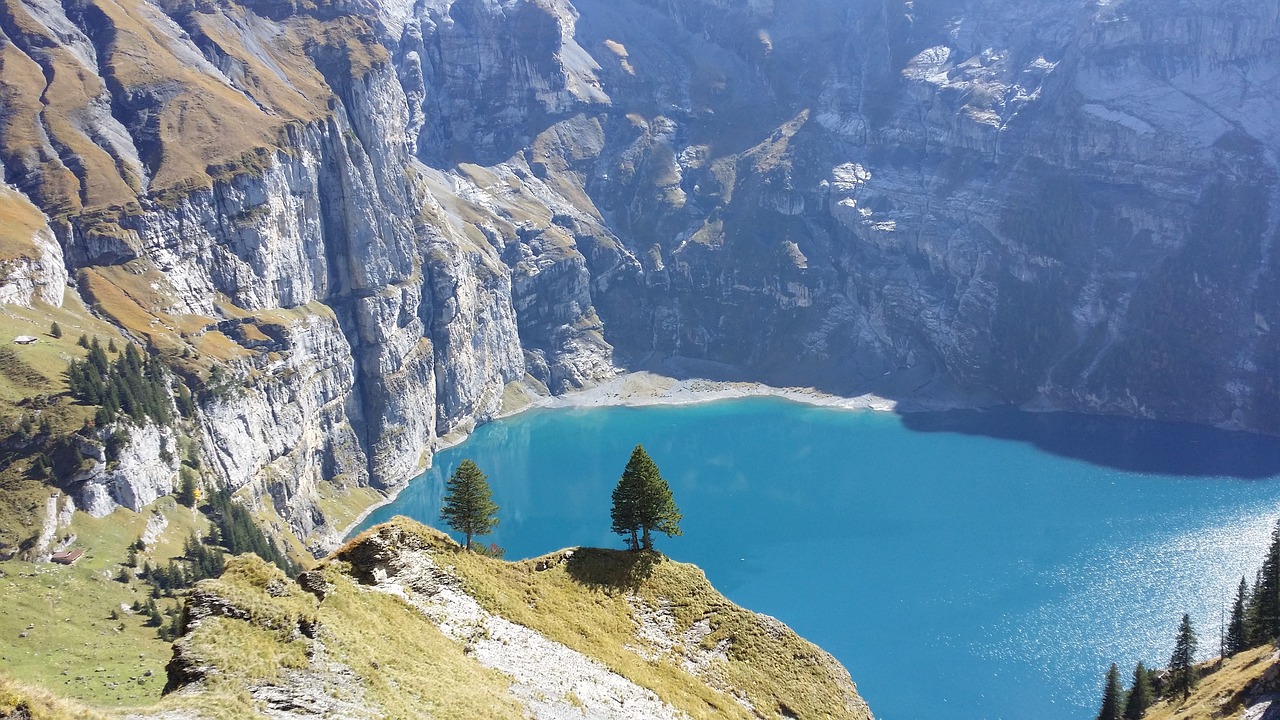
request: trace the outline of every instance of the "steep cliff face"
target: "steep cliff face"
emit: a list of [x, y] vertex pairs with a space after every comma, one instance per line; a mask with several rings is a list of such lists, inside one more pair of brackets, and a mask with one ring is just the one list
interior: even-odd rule
[[162, 354], [198, 396], [194, 429], [210, 482], [244, 489], [273, 508], [316, 550], [332, 544], [339, 528], [325, 501], [361, 488], [394, 489], [428, 458], [435, 439], [490, 417], [516, 379], [560, 394], [662, 355], [713, 361], [762, 380], [917, 399], [955, 392], [968, 398], [1280, 430], [1280, 311], [1276, 226], [1280, 5], [1212, 2], [960, 2], [469, 0], [312, 5], [259, 0], [242, 4], [5, 0], [0, 12], [0, 154], [7, 184], [0, 206], [25, 218], [0, 240], [0, 300], [24, 305], [59, 304], [67, 278], [97, 313]]
[[[1270, 277], [1274, 272], [1276, 7], [1213, 3], [1156, 4], [996, 3], [599, 3], [583, 0], [572, 12], [547, 4], [565, 29], [559, 49], [507, 44], [485, 64], [487, 75], [470, 88], [488, 101], [526, 109], [512, 118], [547, 117], [512, 148], [499, 136], [475, 134], [467, 158], [509, 157], [496, 167], [528, 176], [557, 200], [602, 219], [604, 228], [574, 226], [576, 246], [597, 274], [593, 302], [624, 365], [654, 351], [733, 364], [772, 381], [815, 383], [840, 391], [873, 389], [894, 396], [949, 388], [992, 400], [1276, 429], [1272, 319], [1280, 308]], [[413, 40], [444, 54], [459, 26], [425, 20]], [[595, 87], [581, 75], [591, 72], [606, 95], [543, 96], [529, 109], [527, 87]], [[449, 117], [422, 128], [419, 155], [439, 161], [438, 137], [449, 129]], [[506, 5], [490, 4], [492, 16], [520, 22]], [[470, 108], [454, 108], [467, 128], [480, 121]], [[580, 62], [577, 48], [587, 48], [594, 62]]]

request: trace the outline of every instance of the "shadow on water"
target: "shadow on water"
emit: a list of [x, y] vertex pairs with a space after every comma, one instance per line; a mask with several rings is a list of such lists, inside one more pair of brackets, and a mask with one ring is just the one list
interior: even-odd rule
[[1045, 452], [1123, 471], [1176, 476], [1215, 476], [1245, 479], [1264, 479], [1280, 475], [1280, 438], [1202, 426], [1060, 412], [1034, 413], [1008, 408], [904, 413], [900, 415], [904, 427], [919, 432], [944, 432], [983, 436], [1028, 443]]

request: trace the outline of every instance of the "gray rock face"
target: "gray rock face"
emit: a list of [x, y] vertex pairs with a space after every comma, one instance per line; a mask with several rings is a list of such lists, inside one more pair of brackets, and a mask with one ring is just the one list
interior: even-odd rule
[[[46, 218], [25, 198], [9, 187], [0, 184], [0, 212], [4, 213], [5, 226], [0, 232], [3, 239], [4, 251], [0, 253], [0, 305], [14, 305], [29, 307], [36, 301], [55, 307], [62, 306], [67, 280], [67, 273], [61, 247]], [[23, 222], [26, 218], [31, 224]]]
[[[450, 57], [453, 47], [488, 53], [487, 63], [458, 58], [457, 67], [481, 66], [485, 72], [435, 77], [440, 93], [484, 98], [467, 108], [424, 102], [417, 153], [440, 165], [442, 134], [453, 144], [447, 156], [484, 162], [505, 185], [485, 199], [497, 215], [510, 217], [526, 197], [552, 210], [552, 221], [524, 217], [519, 250], [503, 253], [517, 273], [554, 232], [583, 257], [590, 303], [624, 367], [656, 352], [735, 365], [762, 379], [902, 397], [948, 389], [992, 401], [1197, 421], [1274, 432], [1280, 428], [1273, 326], [1277, 312], [1275, 229], [1278, 5], [1211, 2], [997, 3], [659, 3], [578, 1], [575, 6], [537, 5], [560, 20], [559, 48], [511, 41], [496, 49], [485, 44], [525, 26], [531, 4], [466, 4], [467, 14], [488, 7], [484, 22], [441, 24], [437, 8], [404, 33], [401, 55]], [[477, 126], [482, 116], [514, 135], [475, 133], [462, 151], [448, 128]], [[538, 95], [531, 87], [600, 87], [604, 94]], [[526, 309], [554, 307], [539, 296], [519, 313], [526, 325], [555, 323]], [[449, 173], [474, 178], [464, 165]]]
[[[221, 332], [239, 346], [223, 360], [230, 382], [200, 398], [196, 427], [204, 457], [219, 481], [269, 502], [319, 550], [337, 538], [322, 501], [352, 487], [395, 489], [428, 460], [437, 437], [481, 423], [500, 407], [506, 383], [523, 378], [561, 394], [663, 355], [727, 365], [754, 379], [908, 398], [953, 392], [973, 399], [1191, 421], [1280, 433], [1280, 260], [1276, 246], [1280, 91], [1280, 4], [1189, 0], [906, 2], [659, 0], [390, 0], [314, 10], [320, 21], [377, 18], [361, 67], [315, 52], [313, 69], [333, 94], [324, 118], [288, 124], [254, 168], [175, 194], [150, 196], [144, 115], [86, 114], [103, 150], [136, 177], [140, 207], [114, 215], [110, 234], [74, 214], [54, 224], [70, 271], [144, 261], [162, 275], [169, 315], [220, 318], [199, 333]], [[193, 69], [258, 100], [247, 71], [208, 38], [176, 41]], [[260, 50], [291, 36], [271, 24], [302, 10], [261, 1], [236, 11], [237, 42]], [[35, 4], [32, 11], [96, 72], [91, 15]], [[12, 303], [65, 281], [60, 258], [0, 287]], [[142, 501], [151, 491], [94, 483], [77, 501], [89, 508]], [[17, 164], [5, 173], [20, 188], [36, 165]], [[198, 36], [199, 21], [178, 15], [177, 24]]]
[[152, 424], [136, 427], [125, 424], [128, 439], [120, 447], [115, 458], [109, 461], [100, 446], [76, 438], [81, 452], [91, 463], [90, 467], [70, 479], [68, 484], [75, 489], [76, 507], [95, 517], [102, 517], [111, 513], [117, 507], [125, 507], [136, 512], [161, 497], [172, 493], [178, 481], [178, 467], [175, 459], [176, 441], [172, 430], [160, 428]]

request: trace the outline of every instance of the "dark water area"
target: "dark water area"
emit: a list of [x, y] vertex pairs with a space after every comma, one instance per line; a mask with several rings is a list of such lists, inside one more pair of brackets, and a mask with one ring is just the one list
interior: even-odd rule
[[1280, 508], [1276, 440], [1190, 427], [1061, 414], [1030, 414], [1011, 411], [894, 414], [816, 408], [775, 399], [749, 399], [676, 407], [535, 411], [481, 427], [466, 443], [437, 454], [434, 467], [368, 520], [366, 526], [400, 513], [437, 526], [443, 481], [464, 457], [474, 459], [489, 476], [502, 521], [492, 539], [516, 559], [577, 545], [621, 547], [621, 538], [609, 532], [610, 494], [634, 445], [642, 442], [659, 465], [685, 515], [682, 538], [659, 537], [659, 548], [677, 560], [698, 564], [729, 599], [780, 619], [843, 661], [879, 719], [1093, 718], [1107, 664], [1166, 664], [1180, 613], [1191, 612], [1204, 648], [1216, 648], [1220, 613], [1242, 574], [1252, 577]]
[[1280, 475], [1280, 438], [1195, 425], [1168, 423], [1117, 417], [1094, 416], [1071, 413], [1028, 413], [1009, 408], [986, 410], [959, 410], [903, 414], [903, 427], [919, 432], [951, 432], [1028, 443], [1045, 452], [1127, 472], [1176, 476], [1257, 479], [1273, 478]]

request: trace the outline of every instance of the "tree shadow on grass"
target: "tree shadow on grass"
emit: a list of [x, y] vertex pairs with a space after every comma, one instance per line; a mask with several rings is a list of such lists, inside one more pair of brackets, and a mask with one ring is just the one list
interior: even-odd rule
[[580, 548], [566, 561], [566, 571], [573, 580], [595, 591], [624, 590], [635, 590], [653, 574], [654, 568], [666, 559], [659, 551], [626, 551], [595, 548]]

